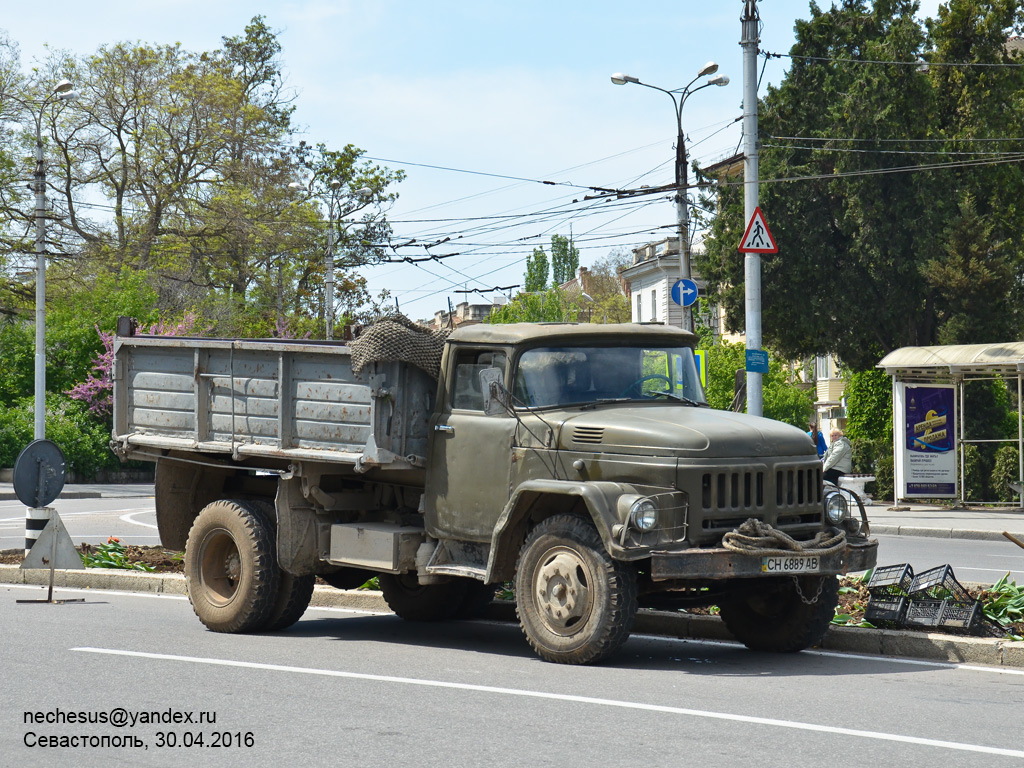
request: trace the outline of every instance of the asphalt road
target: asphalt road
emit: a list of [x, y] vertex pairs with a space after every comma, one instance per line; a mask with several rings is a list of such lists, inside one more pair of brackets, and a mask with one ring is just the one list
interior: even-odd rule
[[[155, 516], [155, 502], [152, 497], [134, 498], [59, 499], [54, 504], [75, 545], [85, 542], [92, 544], [104, 543], [110, 536], [117, 536], [124, 544], [147, 545], [152, 546], [159, 545]], [[0, 550], [23, 547], [25, 539], [25, 506], [16, 500], [0, 502]]]
[[[995, 766], [1024, 765], [1024, 748], [1007, 715], [1024, 703], [1024, 672], [812, 652], [779, 656], [756, 654], [731, 644], [635, 637], [612, 664], [578, 669], [541, 662], [529, 651], [516, 626], [485, 623], [410, 624], [393, 616], [313, 609], [292, 629], [278, 635], [230, 636], [204, 631], [183, 598], [62, 591], [56, 596], [86, 597], [79, 605], [16, 604], [15, 599], [40, 595], [38, 588], [0, 587], [0, 626], [4, 627], [0, 682], [5, 692], [0, 709], [0, 763], [23, 766], [193, 765], [470, 766], [786, 766]], [[127, 715], [130, 725], [68, 723], [68, 713], [121, 714]], [[170, 720], [176, 711], [215, 723], [152, 723], [146, 713]], [[77, 737], [79, 746], [42, 747], [48, 738]], [[105, 737], [138, 739], [129, 746], [89, 745]]]
[[910, 563], [916, 572], [947, 564], [951, 565], [958, 580], [964, 583], [992, 584], [1009, 572], [1011, 578], [1019, 584], [1024, 584], [1024, 550], [1008, 540], [991, 541], [879, 535], [879, 557], [878, 562], [880, 566], [904, 563]]

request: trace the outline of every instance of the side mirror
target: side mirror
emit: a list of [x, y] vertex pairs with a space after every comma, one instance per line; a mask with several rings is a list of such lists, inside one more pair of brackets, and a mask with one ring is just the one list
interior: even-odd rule
[[508, 412], [510, 405], [510, 399], [509, 394], [503, 383], [504, 373], [500, 368], [490, 367], [479, 371], [479, 377], [483, 399], [483, 409], [486, 416], [495, 416], [504, 415]]

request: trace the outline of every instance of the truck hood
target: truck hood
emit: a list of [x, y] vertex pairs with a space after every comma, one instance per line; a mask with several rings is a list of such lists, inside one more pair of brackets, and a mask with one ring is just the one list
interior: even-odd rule
[[771, 456], [791, 456], [817, 453], [806, 433], [796, 428], [775, 420], [724, 411], [671, 404], [634, 406], [613, 405], [567, 416], [562, 422], [558, 437], [559, 449], [584, 452], [674, 455], [695, 458], [721, 458]]

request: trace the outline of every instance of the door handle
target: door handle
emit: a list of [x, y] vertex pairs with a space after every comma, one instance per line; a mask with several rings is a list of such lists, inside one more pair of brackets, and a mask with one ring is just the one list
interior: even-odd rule
[[437, 432], [441, 432], [450, 434], [454, 434], [454, 427], [450, 425], [437, 424], [439, 425], [435, 425], [434, 430]]

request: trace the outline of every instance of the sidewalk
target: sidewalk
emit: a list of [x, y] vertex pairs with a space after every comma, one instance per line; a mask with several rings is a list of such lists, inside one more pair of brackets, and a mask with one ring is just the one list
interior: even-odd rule
[[[951, 503], [947, 505], [907, 504], [896, 507], [890, 502], [876, 502], [866, 506], [872, 533], [878, 535], [894, 535], [983, 540], [1005, 540], [1001, 533], [1005, 531], [1024, 541], [1024, 509], [1014, 508], [957, 507]], [[150, 498], [154, 496], [153, 484], [69, 484], [64, 487], [59, 499], [132, 498]], [[11, 483], [0, 483], [0, 501], [17, 500]]]
[[[127, 498], [148, 497], [154, 496], [154, 487], [152, 483], [141, 483], [139, 484], [66, 484], [58, 498], [65, 499]], [[18, 500], [11, 482], [0, 482], [0, 501]]]
[[1007, 532], [1024, 541], [1024, 509], [1008, 507], [999, 508], [983, 507], [962, 507], [950, 505], [902, 504], [896, 507], [890, 502], [877, 502], [866, 507], [872, 535], [895, 535], [980, 540], [1004, 540], [1003, 531]]

